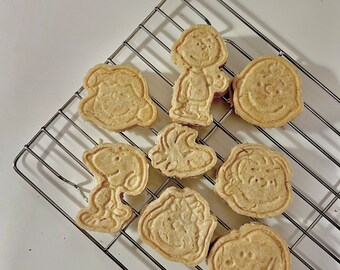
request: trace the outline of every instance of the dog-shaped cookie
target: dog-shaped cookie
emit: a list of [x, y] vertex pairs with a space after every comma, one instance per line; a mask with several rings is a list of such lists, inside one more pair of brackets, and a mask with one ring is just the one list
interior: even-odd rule
[[132, 146], [124, 144], [115, 144], [105, 143], [97, 146], [84, 152], [83, 156], [83, 160], [85, 164], [93, 174], [97, 181], [97, 185], [91, 192], [89, 198], [89, 206], [80, 210], [76, 218], [77, 224], [84, 229], [101, 232], [114, 233], [119, 231], [132, 214], [131, 208], [123, 203], [121, 197], [122, 193], [134, 196], [139, 194], [145, 189], [148, 179], [148, 171], [149, 167], [145, 155], [138, 149]]

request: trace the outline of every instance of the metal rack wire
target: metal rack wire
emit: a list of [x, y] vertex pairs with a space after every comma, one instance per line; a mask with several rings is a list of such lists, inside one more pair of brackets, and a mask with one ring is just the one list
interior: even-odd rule
[[[297, 248], [305, 239], [309, 240], [317, 247], [317, 251], [323, 252], [326, 256], [325, 263], [329, 265], [340, 265], [340, 258], [336, 247], [327, 245], [318, 234], [313, 233], [313, 230], [321, 220], [325, 220], [337, 234], [340, 229], [339, 223], [334, 216], [330, 214], [330, 210], [340, 197], [339, 190], [316, 171], [310, 165], [282, 143], [270, 131], [255, 126], [258, 133], [283, 152], [302, 170], [321, 186], [327, 193], [330, 198], [325, 204], [319, 204], [313, 199], [313, 195], [292, 184], [295, 196], [303, 201], [312, 211], [313, 220], [307, 225], [296, 217], [286, 212], [281, 215], [283, 219], [298, 231], [298, 235], [289, 245], [290, 252], [294, 258], [293, 265], [310, 269], [322, 268], [315, 259], [305, 254], [303, 249]], [[78, 155], [62, 142], [59, 135], [54, 135], [51, 130], [59, 119], [63, 119], [75, 132], [81, 139], [92, 145], [97, 145], [98, 141], [78, 123], [74, 120], [77, 113], [66, 113], [73, 104], [77, 105], [83, 94], [83, 88], [80, 88], [37, 133], [24, 147], [16, 157], [14, 161], [14, 168], [19, 175], [71, 222], [77, 226], [71, 214], [52, 198], [49, 193], [43, 190], [43, 184], [34, 180], [27, 171], [36, 169], [33, 164], [26, 162], [27, 156], [33, 157], [39, 165], [48, 170], [56, 180], [72, 187], [87, 202], [87, 190], [81, 185], [71, 181], [46, 160], [46, 156], [35, 150], [35, 145], [42, 137], [46, 137], [68, 157], [78, 164], [83, 171], [90, 176], [93, 176], [80, 159]], [[174, 82], [140, 51], [139, 46], [133, 45], [133, 39], [141, 32], [158, 45], [161, 51], [158, 55], [165, 55], [170, 52], [170, 48], [158, 35], [158, 30], [151, 30], [148, 23], [154, 16], [159, 15], [168, 23], [180, 31], [184, 29], [175, 18], [174, 13], [169, 14], [164, 7], [168, 1], [162, 0], [106, 61], [106, 63], [114, 65], [120, 63], [119, 56], [125, 49], [145, 65], [171, 88]], [[79, 228], [82, 232], [122, 269], [129, 269], [111, 250], [120, 238], [124, 238], [151, 262], [156, 269], [167, 269], [154, 252], [150, 251], [141, 244], [139, 240], [132, 236], [129, 230], [132, 225], [139, 217], [141, 211], [131, 205], [135, 217], [117, 234], [104, 246], [95, 236]], [[297, 62], [293, 58], [256, 28], [223, 0], [216, 0], [213, 4], [219, 5], [228, 16], [232, 16], [247, 27], [275, 51], [280, 56], [284, 57], [297, 67], [306, 78], [317, 86], [318, 90], [328, 95], [336, 104], [340, 104], [340, 98]], [[223, 97], [222, 101], [227, 108], [218, 118], [214, 115], [213, 126], [199, 138], [199, 143], [208, 145], [213, 136], [218, 132], [238, 144], [243, 142], [238, 135], [225, 126], [224, 122], [233, 117], [233, 108], [227, 105], [227, 97]], [[303, 142], [323, 157], [323, 161], [340, 168], [339, 158], [331, 151], [305, 131], [301, 125], [291, 121], [288, 126]], [[183, 189], [183, 183], [172, 178], [166, 178], [154, 189], [147, 187], [146, 192], [148, 199], [144, 201], [140, 208], [152, 201], [169, 185], [175, 185]], [[305, 101], [303, 106], [313, 117], [314, 121], [320, 121], [336, 139], [340, 136], [340, 131], [315, 108]], [[190, 16], [194, 16], [202, 23], [211, 24], [209, 19], [200, 10], [196, 1], [183, 0], [178, 3], [179, 8], [186, 8]], [[253, 59], [251, 54], [231, 38], [224, 39], [229, 48], [233, 48], [242, 57], [248, 61]], [[118, 133], [125, 142], [137, 147], [146, 154], [145, 149], [138, 144], [128, 132]], [[168, 107], [153, 95], [153, 100], [164, 115], [168, 115]], [[224, 231], [233, 228], [223, 219], [218, 216], [218, 222]], [[211, 188], [215, 183], [214, 177], [205, 173], [203, 177]], [[233, 77], [237, 73], [227, 64], [222, 69]], [[149, 128], [153, 136], [157, 135], [157, 128]], [[224, 161], [222, 155], [216, 150], [220, 163]], [[47, 147], [42, 146], [42, 152], [48, 152]], [[204, 269], [204, 265], [194, 267], [198, 269]], [[112, 136], [106, 133], [107, 139]], [[18, 165], [21, 161], [25, 165]]]

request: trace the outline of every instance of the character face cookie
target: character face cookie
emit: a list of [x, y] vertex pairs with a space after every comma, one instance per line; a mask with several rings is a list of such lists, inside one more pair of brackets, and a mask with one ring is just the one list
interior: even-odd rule
[[273, 230], [269, 227], [258, 223], [251, 223], [242, 226], [239, 230], [233, 230], [224, 236], [218, 239], [213, 245], [207, 258], [207, 263], [210, 270], [231, 270], [235, 269], [250, 270], [260, 270], [264, 269], [271, 270], [286, 270], [291, 269], [291, 260], [288, 248], [284, 240]]
[[137, 69], [127, 66], [120, 65], [114, 66], [104, 64], [100, 64], [89, 70], [83, 82], [85, 88], [88, 92], [88, 96], [81, 101], [78, 109], [80, 116], [84, 119], [93, 123], [102, 128], [112, 131], [122, 131], [130, 128], [136, 125], [141, 126], [149, 126], [154, 123], [157, 117], [157, 111], [155, 106], [149, 96], [149, 92], [146, 80]]
[[287, 159], [281, 154], [261, 145], [251, 144], [241, 144], [232, 148], [230, 155], [227, 160], [220, 168], [217, 176], [217, 182], [215, 186], [215, 190], [221, 198], [228, 202], [229, 206], [236, 212], [243, 215], [260, 218], [275, 216], [285, 211], [288, 207], [292, 199], [292, 191], [290, 182], [292, 173], [290, 165]]
[[87, 208], [80, 210], [76, 218], [77, 224], [81, 227], [88, 230], [111, 233], [118, 232], [129, 218], [132, 216], [132, 211], [130, 207], [122, 203], [121, 196], [122, 192], [134, 196], [139, 194], [145, 189], [148, 179], [148, 164], [145, 155], [138, 149], [132, 146], [123, 144], [114, 144], [104, 143], [84, 152], [83, 156], [83, 160], [86, 165], [94, 175], [97, 181], [97, 186], [91, 192], [89, 198], [89, 204]]
[[303, 107], [301, 85], [301, 79], [298, 73], [292, 65], [282, 57], [274, 56], [264, 56], [251, 61], [239, 75], [235, 77], [232, 84], [234, 92], [233, 101], [236, 114], [248, 122], [252, 124], [267, 128], [282, 126], [292, 119], [301, 112]]
[[201, 262], [207, 256], [210, 241], [217, 224], [216, 218], [210, 214], [210, 209], [208, 204], [202, 196], [197, 192], [188, 188], [180, 189], [173, 187], [169, 187], [163, 192], [159, 198], [148, 205], [140, 217], [138, 225], [138, 229], [141, 239], [153, 248], [164, 257], [172, 261], [180, 262], [187, 265], [192, 266]]
[[196, 176], [200, 175], [211, 169], [216, 164], [217, 160], [214, 150], [207, 146], [201, 145], [196, 143], [196, 139], [198, 135], [197, 131], [188, 127], [173, 123], [168, 125], [158, 134], [156, 144], [149, 152], [149, 156], [151, 160], [151, 165], [155, 168], [160, 169], [163, 174], [170, 177], [184, 178]]
[[207, 126], [211, 124], [213, 120], [210, 110], [211, 103], [214, 97], [223, 95], [231, 82], [225, 73], [219, 70], [219, 67], [227, 61], [228, 53], [225, 43], [219, 34], [213, 27], [206, 25], [194, 25], [183, 32], [179, 39], [175, 42], [172, 48], [171, 55], [172, 60], [179, 68], [182, 72], [175, 84], [173, 88], [172, 107], [169, 112], [169, 114], [173, 121], [180, 123], [201, 126]]

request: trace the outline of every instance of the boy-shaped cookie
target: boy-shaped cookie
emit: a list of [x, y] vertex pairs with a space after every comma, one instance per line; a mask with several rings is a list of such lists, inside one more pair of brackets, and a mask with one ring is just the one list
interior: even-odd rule
[[149, 126], [154, 123], [157, 117], [157, 111], [153, 102], [150, 98], [147, 83], [142, 74], [136, 69], [129, 66], [119, 65], [115, 66], [104, 64], [99, 64], [89, 70], [83, 81], [84, 87], [88, 92], [88, 96], [81, 101], [78, 109], [80, 116], [84, 119], [93, 123], [102, 128], [112, 131], [123, 131], [136, 125], [141, 126]]
[[132, 211], [130, 207], [122, 203], [121, 196], [122, 192], [134, 196], [139, 194], [145, 189], [148, 179], [148, 172], [149, 166], [145, 156], [141, 151], [134, 147], [129, 145], [104, 143], [97, 146], [84, 152], [83, 157], [83, 161], [93, 174], [97, 181], [97, 186], [91, 192], [89, 198], [89, 203], [88, 207], [80, 210], [76, 218], [77, 224], [81, 227], [88, 230], [111, 233], [118, 232], [126, 222], [132, 216]]
[[182, 72], [180, 75], [173, 88], [172, 107], [169, 114], [173, 121], [175, 122], [200, 126], [208, 126], [212, 123], [213, 118], [210, 112], [211, 103], [214, 96], [221, 96], [227, 89], [230, 83], [230, 80], [225, 73], [219, 70], [219, 67], [223, 65], [227, 60], [228, 52], [225, 44], [219, 33], [212, 27], [207, 25], [194, 25], [183, 32], [179, 39], [173, 45], [171, 52], [172, 61], [179, 67]]

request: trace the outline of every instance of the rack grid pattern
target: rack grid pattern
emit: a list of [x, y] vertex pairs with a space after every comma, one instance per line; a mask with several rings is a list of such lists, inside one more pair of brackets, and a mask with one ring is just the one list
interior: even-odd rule
[[[293, 190], [295, 194], [311, 207], [315, 216], [314, 220], [306, 227], [301, 221], [286, 212], [281, 215], [300, 232], [299, 236], [288, 246], [292, 256], [308, 269], [315, 269], [319, 267], [311, 258], [307, 258], [302, 251], [296, 248], [306, 238], [312, 241], [320, 251], [326, 253], [330, 262], [340, 265], [339, 254], [326, 244], [316, 235], [310, 232], [324, 218], [338, 233], [340, 229], [339, 222], [329, 212], [330, 208], [336, 203], [340, 196], [336, 187], [328, 182], [303, 160], [286, 147], [266, 129], [255, 127], [258, 133], [263, 135], [317, 182], [330, 194], [331, 199], [322, 207], [313, 201], [313, 194], [308, 194], [293, 184]], [[64, 145], [50, 130], [58, 119], [62, 118], [76, 130], [83, 139], [95, 146], [99, 143], [74, 120], [74, 115], [69, 116], [66, 112], [71, 105], [82, 99], [83, 90], [82, 86], [52, 117], [23, 148], [14, 160], [14, 168], [23, 179], [27, 182], [73, 224], [77, 226], [72, 216], [39, 187], [39, 185], [18, 166], [18, 162], [23, 159], [25, 155], [30, 155], [60, 181], [75, 188], [86, 202], [88, 193], [82, 186], [71, 181], [47, 162], [43, 156], [35, 151], [33, 145], [42, 137], [47, 137], [87, 173], [92, 176], [90, 172], [82, 162], [77, 154]], [[180, 31], [184, 30], [178, 21], [171, 15], [167, 13], [163, 7], [168, 1], [162, 0], [111, 56], [104, 63], [115, 65], [120, 63], [116, 59], [122, 51], [127, 50], [141, 61], [164, 81], [171, 88], [175, 82], [159, 69], [133, 44], [132, 40], [141, 31], [158, 44], [164, 54], [168, 54], [170, 49], [147, 24], [154, 15], [160, 15], [169, 23]], [[338, 96], [323, 84], [283, 50], [258, 30], [248, 21], [222, 0], [216, 0], [216, 4], [225, 9], [226, 15], [235, 17], [240, 23], [246, 26], [262, 39], [279, 55], [286, 58], [303, 74], [318, 87], [318, 91], [323, 91], [338, 104], [340, 100]], [[135, 247], [153, 263], [155, 268], [166, 269], [158, 259], [129, 234], [128, 229], [138, 218], [141, 212], [132, 206], [134, 217], [119, 233], [115, 235], [108, 245], [104, 246], [92, 235], [86, 231], [79, 228], [86, 236], [104, 252], [122, 269], [128, 269], [126, 265], [110, 252], [110, 248], [116, 243], [118, 239], [123, 237]], [[233, 115], [233, 109], [230, 105], [228, 109], [218, 118], [214, 117], [212, 128], [199, 137], [199, 143], [209, 145], [209, 140], [217, 131], [238, 144], [243, 141], [222, 123]], [[287, 125], [316, 151], [317, 151], [334, 166], [340, 169], [340, 161], [329, 150], [313, 138], [297, 124], [291, 121]], [[183, 188], [183, 183], [173, 178], [165, 178], [162, 184], [154, 190], [147, 188], [146, 192], [149, 198], [144, 202], [144, 206], [156, 198], [170, 184]], [[315, 117], [315, 121], [320, 121], [334, 135], [340, 137], [340, 131], [316, 109], [305, 101], [304, 108]], [[211, 24], [209, 19], [202, 13], [196, 5], [196, 1], [181, 0], [183, 5], [195, 16], [199, 17], [202, 23]], [[248, 61], [253, 59], [251, 55], [236, 42], [229, 38], [225, 40], [228, 47], [234, 49]], [[147, 155], [147, 153], [126, 131], [118, 134], [128, 143], [139, 148]], [[168, 114], [168, 107], [153, 95], [152, 100], [157, 104], [159, 111], [166, 115]], [[232, 228], [222, 218], [218, 217], [218, 222], [225, 231]], [[204, 174], [203, 178], [213, 187], [215, 180], [210, 174]], [[234, 77], [236, 73], [226, 64], [222, 70]], [[216, 150], [219, 161], [223, 163], [224, 159]], [[228, 103], [228, 96], [221, 98], [223, 103]], [[158, 130], [150, 128], [152, 134], [157, 135]], [[26, 164], [27, 168], [34, 170], [33, 166]], [[196, 269], [202, 269], [202, 266], [195, 266]]]

